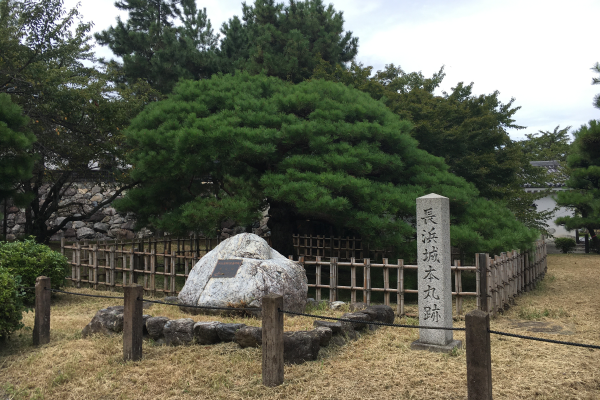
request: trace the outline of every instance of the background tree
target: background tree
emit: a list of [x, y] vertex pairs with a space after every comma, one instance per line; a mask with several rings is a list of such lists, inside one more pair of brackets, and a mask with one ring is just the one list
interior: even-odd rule
[[[126, 171], [122, 162], [127, 148], [123, 146], [121, 129], [127, 125], [132, 115], [139, 112], [147, 101], [157, 95], [144, 84], [126, 87], [114, 83], [120, 79], [118, 72], [110, 68], [99, 69], [85, 65], [83, 61], [94, 61], [89, 35], [90, 24], [81, 22], [77, 9], [65, 11], [61, 0], [0, 0], [0, 92], [10, 95], [12, 101], [20, 106], [30, 122], [27, 128], [37, 137], [32, 151], [37, 157], [33, 169], [33, 178], [19, 182], [18, 190], [33, 199], [26, 207], [25, 233], [34, 235], [38, 241], [46, 241], [70, 221], [85, 219], [109, 203], [126, 188]], [[113, 175], [123, 184], [119, 190], [93, 208], [85, 208], [77, 202], [67, 203], [61, 201], [63, 193], [71, 186], [74, 173], [84, 173], [99, 164], [113, 163]], [[72, 210], [71, 215], [60, 224], [49, 228], [46, 224], [53, 214], [62, 210]], [[46, 200], [40, 201], [41, 191], [47, 191]]]
[[560, 130], [560, 126], [556, 126], [553, 131], [544, 131], [540, 130], [538, 133], [530, 134], [525, 134], [526, 140], [516, 142], [522, 149], [529, 161], [550, 161], [555, 160], [563, 162], [566, 161], [571, 142], [569, 133], [570, 125]]
[[260, 218], [260, 211], [269, 208], [273, 247], [284, 254], [293, 254], [292, 235], [299, 221], [315, 220], [355, 232], [372, 244], [389, 246], [404, 254], [414, 254], [416, 247], [414, 225], [416, 197], [432, 192], [448, 196], [451, 202], [453, 244], [467, 251], [495, 251], [527, 245], [537, 235], [516, 221], [508, 210], [478, 196], [477, 190], [463, 179], [451, 174], [442, 159], [417, 148], [417, 142], [409, 136], [410, 124], [401, 120], [383, 104], [358, 91], [337, 83], [313, 80], [294, 85], [275, 78], [240, 73], [235, 75], [214, 76], [209, 80], [181, 82], [168, 99], [150, 105], [134, 119], [126, 134], [131, 151], [132, 176], [143, 184], [131, 190], [115, 206], [122, 211], [135, 211], [140, 225], [150, 224], [174, 233], [200, 229], [206, 234], [215, 233], [221, 221], [233, 218], [239, 225], [247, 225]]
[[556, 220], [556, 224], [564, 224], [568, 230], [583, 228], [587, 230], [592, 238], [594, 247], [600, 250], [600, 242], [596, 236], [596, 231], [600, 226], [600, 122], [592, 120], [586, 125], [582, 125], [580, 129], [574, 132], [574, 140], [571, 146], [571, 150], [567, 158], [567, 163], [570, 173], [570, 177], [566, 183], [573, 190], [562, 191], [557, 194], [557, 205], [572, 208], [576, 211], [576, 215], [561, 217]]
[[[114, 2], [117, 9], [129, 12], [129, 18], [125, 23], [117, 16], [117, 25], [94, 35], [99, 44], [108, 46], [115, 55], [122, 58], [122, 63], [112, 60], [122, 71], [126, 82], [133, 84], [140, 80], [145, 81], [163, 94], [168, 94], [180, 78], [189, 79], [199, 79], [209, 77], [214, 71], [214, 53], [218, 37], [214, 35], [210, 21], [207, 16], [206, 9], [198, 10], [195, 0], [122, 0]], [[181, 20], [181, 25], [175, 26], [175, 19]]]
[[364, 67], [360, 64], [354, 64], [347, 70], [340, 68], [334, 68], [321, 64], [315, 70], [314, 78], [337, 81], [352, 86], [368, 93], [376, 100], [382, 99], [389, 108], [403, 119], [411, 121], [414, 126], [410, 134], [419, 141], [419, 147], [434, 155], [444, 158], [451, 172], [474, 184], [484, 197], [495, 199], [503, 197], [502, 188], [514, 181], [525, 160], [520, 160], [510, 147], [511, 141], [506, 129], [511, 128], [523, 128], [514, 123], [513, 115], [520, 107], [512, 107], [513, 99], [507, 104], [500, 103], [497, 91], [489, 95], [473, 96], [473, 83], [465, 86], [461, 81], [449, 94], [445, 92], [440, 96], [434, 94], [445, 76], [443, 67], [430, 78], [424, 77], [420, 72], [406, 73], [399, 67], [390, 64], [383, 70], [371, 76], [372, 67]]
[[[0, 202], [6, 203], [8, 199], [12, 199], [15, 204], [20, 205], [26, 204], [28, 199], [18, 192], [17, 188], [21, 180], [27, 179], [31, 178], [34, 159], [29, 152], [35, 139], [34, 135], [24, 129], [28, 122], [26, 117], [22, 113], [21, 108], [12, 102], [9, 95], [0, 92]], [[3, 211], [0, 209], [0, 218], [2, 218]]]
[[236, 16], [223, 25], [221, 31], [224, 35], [219, 53], [220, 71], [233, 73], [237, 68], [254, 74], [262, 72], [286, 80], [297, 83], [309, 78], [321, 60], [333, 66], [342, 65], [352, 60], [358, 52], [358, 38], [352, 36], [352, 32], [343, 32], [343, 13], [335, 11], [332, 5], [325, 7], [322, 0], [290, 1], [288, 6], [271, 0], [256, 0], [252, 7], [243, 3], [243, 23]]

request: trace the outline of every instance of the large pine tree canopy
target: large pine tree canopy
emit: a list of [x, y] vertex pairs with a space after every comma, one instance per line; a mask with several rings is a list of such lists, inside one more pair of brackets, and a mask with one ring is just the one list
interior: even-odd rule
[[526, 247], [538, 234], [520, 224], [508, 210], [479, 196], [473, 185], [450, 173], [442, 158], [433, 156], [417, 147], [418, 142], [409, 135], [411, 126], [369, 95], [339, 83], [313, 80], [295, 85], [270, 76], [240, 73], [233, 75], [216, 75], [208, 80], [179, 82], [170, 98], [149, 105], [132, 122], [125, 134], [132, 151], [130, 158], [133, 178], [143, 182], [116, 205], [121, 211], [136, 211], [139, 226], [148, 224], [173, 233], [199, 230], [206, 234], [214, 234], [223, 220], [232, 219], [244, 226], [260, 218], [260, 212], [268, 207], [274, 247], [285, 254], [291, 254], [292, 234], [296, 222], [308, 219], [321, 221], [356, 232], [371, 244], [389, 246], [404, 254], [413, 254], [416, 248], [414, 224], [416, 198], [433, 192], [450, 198], [452, 218], [452, 244], [470, 252], [495, 252]]

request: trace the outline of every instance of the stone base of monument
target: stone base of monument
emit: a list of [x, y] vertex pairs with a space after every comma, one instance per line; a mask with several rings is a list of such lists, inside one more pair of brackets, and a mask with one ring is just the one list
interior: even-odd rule
[[445, 345], [441, 345], [422, 342], [419, 340], [415, 340], [417, 341], [412, 342], [410, 347], [414, 350], [426, 350], [432, 352], [450, 353], [455, 348], [462, 349], [462, 341], [458, 340], [453, 340]]

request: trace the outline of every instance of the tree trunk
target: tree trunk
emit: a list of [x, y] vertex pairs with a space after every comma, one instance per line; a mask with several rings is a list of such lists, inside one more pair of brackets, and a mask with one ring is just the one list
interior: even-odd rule
[[271, 232], [271, 239], [272, 247], [284, 256], [294, 255], [293, 238], [293, 234], [296, 215], [290, 207], [282, 203], [277, 203], [271, 202], [269, 210], [269, 217], [268, 226]]

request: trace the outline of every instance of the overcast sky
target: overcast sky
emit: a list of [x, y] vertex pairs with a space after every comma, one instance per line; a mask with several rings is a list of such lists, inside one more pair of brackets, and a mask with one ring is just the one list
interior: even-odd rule
[[[325, 4], [332, 3], [337, 11], [344, 11], [345, 29], [360, 39], [357, 60], [378, 70], [390, 63], [400, 65], [405, 72], [422, 71], [425, 76], [430, 76], [444, 64], [446, 75], [440, 89], [448, 91], [459, 82], [474, 83], [474, 94], [489, 94], [498, 89], [502, 101], [506, 103], [514, 97], [516, 106], [522, 107], [515, 115], [516, 123], [527, 129], [510, 132], [512, 139], [522, 139], [525, 133], [534, 133], [540, 130], [553, 130], [556, 126], [577, 128], [591, 119], [600, 119], [600, 111], [592, 106], [593, 96], [600, 91], [600, 86], [591, 86], [592, 77], [597, 76], [590, 69], [596, 62], [600, 62], [600, 53], [597, 49], [597, 18], [600, 13], [600, 2], [589, 0], [374, 0], [324, 0]], [[85, 20], [94, 22], [94, 31], [100, 31], [114, 25], [119, 12], [112, 0], [82, 0], [80, 10]], [[241, 16], [241, 0], [197, 0], [198, 8], [205, 8], [216, 33], [222, 24], [234, 15]], [[96, 47], [97, 55], [111, 58], [112, 52], [106, 47]], [[70, 8], [77, 4], [77, 0], [65, 0], [65, 7]], [[120, 13], [121, 17], [126, 21], [126, 13]]]

